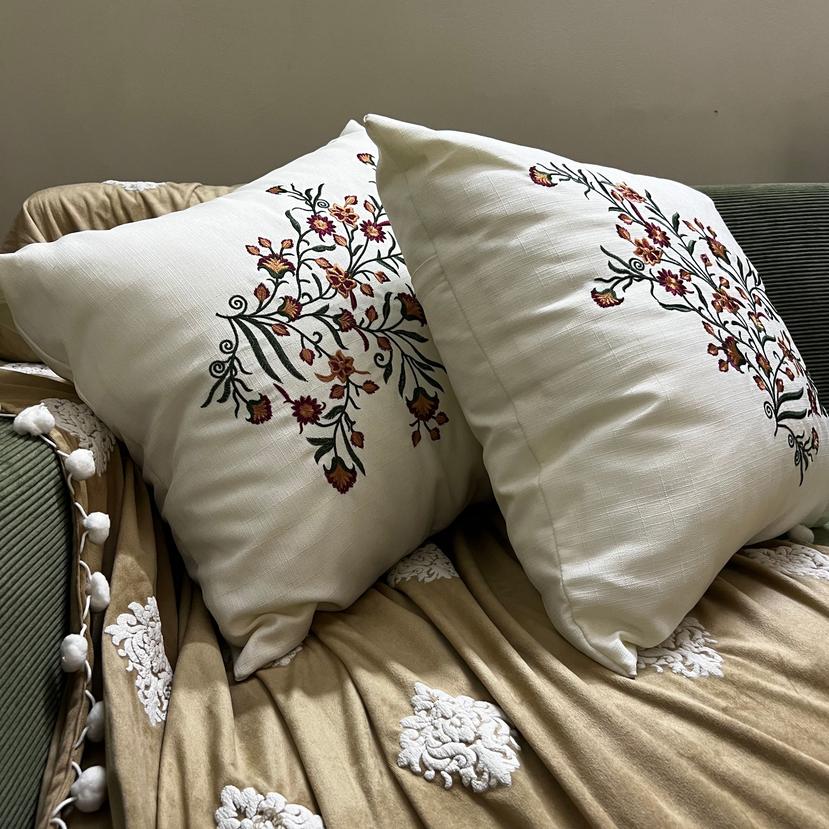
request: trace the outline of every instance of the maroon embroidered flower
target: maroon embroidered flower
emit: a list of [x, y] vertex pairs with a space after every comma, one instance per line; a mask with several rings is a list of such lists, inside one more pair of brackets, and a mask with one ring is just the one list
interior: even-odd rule
[[725, 259], [727, 254], [727, 249], [722, 243], [718, 241], [714, 232], [709, 228], [710, 235], [706, 237], [709, 248], [714, 256], [721, 259]]
[[391, 224], [387, 221], [383, 221], [378, 223], [369, 220], [365, 220], [360, 225], [360, 229], [364, 236], [371, 241], [380, 243], [386, 240], [386, 234], [382, 227]]
[[343, 310], [333, 318], [341, 331], [345, 332], [354, 329], [356, 325], [356, 320], [353, 314], [347, 310]]
[[248, 421], [253, 424], [259, 425], [271, 419], [272, 413], [272, 407], [270, 399], [261, 393], [259, 397], [256, 401], [251, 400], [247, 401], [246, 405], [248, 412]]
[[668, 292], [676, 296], [685, 296], [688, 290], [682, 279], [675, 273], [669, 269], [661, 269], [658, 273], [657, 280], [662, 287]]
[[343, 268], [338, 265], [331, 265], [325, 272], [328, 282], [339, 294], [345, 298], [350, 298], [352, 307], [356, 307], [356, 300], [353, 295], [354, 290], [358, 284]]
[[595, 288], [591, 289], [591, 296], [596, 304], [603, 308], [619, 306], [623, 303], [625, 297], [618, 297], [612, 289], [607, 289], [600, 291]]
[[767, 377], [771, 375], [771, 367], [768, 359], [763, 354], [758, 352], [755, 356], [758, 366]]
[[814, 390], [811, 385], [807, 385], [807, 394], [809, 402], [809, 414], [815, 414], [819, 412], [819, 407], [817, 397]]
[[401, 305], [401, 314], [404, 319], [411, 321], [416, 321], [423, 325], [426, 323], [425, 313], [420, 302], [417, 297], [409, 293], [401, 292], [396, 295]]
[[550, 187], [557, 186], [551, 175], [545, 172], [540, 170], [535, 166], [531, 166], [529, 169], [529, 175], [532, 181], [539, 186]]
[[357, 475], [355, 469], [348, 467], [341, 457], [335, 456], [332, 461], [331, 466], [324, 468], [324, 473], [327, 480], [339, 493], [344, 494], [350, 490], [356, 481]]
[[655, 265], [661, 261], [662, 257], [662, 252], [659, 248], [654, 248], [647, 239], [642, 238], [634, 240], [634, 255], [642, 259], [646, 264]]
[[671, 247], [669, 236], [664, 229], [657, 225], [652, 223], [645, 223], [644, 228], [650, 240], [661, 247]]
[[740, 301], [733, 297], [723, 288], [719, 290], [714, 292], [712, 296], [711, 303], [712, 307], [718, 312], [726, 311], [727, 313], [736, 314], [739, 308], [744, 307]]
[[279, 185], [268, 188], [266, 192], [271, 193], [269, 194], [279, 195], [283, 194], [287, 192], [285, 188], [280, 185]]
[[261, 303], [265, 301], [270, 295], [270, 291], [264, 283], [259, 283], [254, 290], [254, 295], [257, 300]]
[[371, 153], [358, 153], [357, 156], [358, 160], [365, 164], [372, 166], [376, 164], [374, 157]]
[[320, 214], [316, 213], [308, 217], [307, 221], [309, 225], [318, 235], [322, 239], [327, 235], [332, 235], [334, 232], [335, 225], [330, 219]]
[[723, 350], [726, 355], [729, 364], [741, 372], [742, 366], [746, 364], [746, 359], [740, 350], [735, 337], [728, 335], [723, 341]]
[[315, 398], [308, 396], [301, 396], [292, 402], [292, 413], [300, 426], [300, 434], [306, 425], [312, 425], [318, 423], [324, 408], [323, 404], [319, 403]]
[[814, 451], [818, 450], [820, 445], [820, 441], [818, 433], [814, 427], [813, 427], [811, 431], [811, 440]]
[[757, 386], [760, 391], [766, 391], [767, 387], [765, 381], [758, 375], [753, 375], [753, 379]]

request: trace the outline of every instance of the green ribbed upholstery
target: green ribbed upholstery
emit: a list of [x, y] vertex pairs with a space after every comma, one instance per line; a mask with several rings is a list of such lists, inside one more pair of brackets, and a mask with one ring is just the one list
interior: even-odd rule
[[71, 507], [59, 463], [52, 450], [40, 440], [17, 435], [12, 429], [11, 418], [0, 418], [0, 570], [3, 584], [0, 617], [4, 653], [0, 673], [0, 710], [3, 716], [0, 731], [0, 821], [4, 827], [27, 827], [33, 824], [42, 774], [64, 686], [59, 656], [60, 641], [68, 629], [68, 593], [72, 555], [72, 528]]
[[829, 184], [757, 184], [701, 187], [714, 201], [721, 215], [763, 280], [770, 298], [787, 325], [817, 387], [823, 406], [829, 405]]

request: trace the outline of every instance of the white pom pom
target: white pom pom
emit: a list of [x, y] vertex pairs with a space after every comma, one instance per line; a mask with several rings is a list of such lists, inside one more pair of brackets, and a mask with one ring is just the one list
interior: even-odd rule
[[64, 464], [67, 472], [71, 474], [74, 479], [81, 481], [85, 480], [91, 477], [95, 474], [95, 462], [93, 453], [87, 449], [76, 449], [67, 456], [64, 460]]
[[103, 741], [105, 734], [105, 714], [103, 701], [98, 701], [93, 705], [88, 714], [86, 726], [87, 728], [86, 739], [92, 742], [99, 742]]
[[84, 518], [82, 523], [84, 528], [87, 532], [89, 541], [96, 544], [102, 544], [107, 540], [110, 529], [110, 519], [107, 514], [99, 512], [91, 512]]
[[109, 606], [110, 600], [110, 586], [105, 576], [100, 572], [97, 571], [92, 573], [87, 582], [86, 588], [86, 592], [90, 599], [90, 604], [93, 611], [98, 612], [105, 610]]
[[46, 434], [52, 430], [55, 426], [55, 420], [51, 413], [45, 405], [41, 403], [23, 409], [15, 418], [13, 422], [13, 429], [19, 434], [27, 434], [35, 436]]
[[70, 796], [75, 798], [74, 806], [82, 812], [94, 812], [101, 808], [106, 798], [106, 772], [104, 766], [90, 766], [82, 772], [70, 789]]
[[77, 634], [69, 634], [62, 639], [61, 648], [61, 667], [64, 672], [71, 673], [80, 670], [83, 666], [86, 660], [88, 651], [88, 645], [87, 641], [84, 637]]
[[787, 536], [789, 539], [797, 543], [805, 545], [810, 545], [814, 543], [814, 534], [812, 530], [805, 525], [799, 524], [788, 531]]

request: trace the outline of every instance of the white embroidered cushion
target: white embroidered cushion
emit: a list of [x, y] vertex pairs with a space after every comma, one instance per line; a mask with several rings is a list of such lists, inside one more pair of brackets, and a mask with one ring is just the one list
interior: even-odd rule
[[773, 537], [799, 523], [813, 523], [825, 510], [829, 493], [829, 461], [820, 447], [827, 437], [826, 417], [795, 345], [766, 295], [761, 281], [707, 197], [681, 184], [570, 161], [550, 153], [456, 132], [437, 132], [370, 115], [367, 128], [381, 150], [378, 182], [452, 382], [471, 427], [484, 446], [484, 459], [514, 547], [557, 629], [586, 654], [622, 674], [636, 674], [636, 646], [653, 647], [665, 639], [701, 596], [728, 558], [747, 542]]
[[396, 561], [454, 518], [485, 479], [477, 445], [452, 394], [374, 182], [374, 148], [362, 127], [356, 125], [322, 148], [226, 196], [181, 212], [104, 231], [81, 232], [0, 257], [0, 282], [20, 330], [54, 370], [73, 379], [80, 395], [125, 442], [139, 463], [222, 632], [236, 650], [235, 672], [240, 678], [287, 653], [304, 638], [315, 610], [345, 607]]

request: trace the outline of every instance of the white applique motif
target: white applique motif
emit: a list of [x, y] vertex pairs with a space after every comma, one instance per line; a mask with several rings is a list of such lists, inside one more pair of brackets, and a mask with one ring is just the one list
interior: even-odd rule
[[127, 672], [135, 671], [136, 676], [135, 683], [138, 697], [152, 725], [160, 723], [166, 719], [173, 677], [173, 671], [166, 656], [159, 612], [155, 596], [149, 596], [144, 606], [135, 601], [128, 605], [130, 613], [123, 613], [118, 616], [116, 623], [105, 628], [105, 632], [112, 637], [113, 645], [118, 646], [118, 654], [127, 659]]
[[390, 586], [394, 587], [402, 582], [414, 578], [421, 582], [429, 582], [439, 579], [459, 578], [458, 574], [449, 558], [433, 543], [429, 543], [418, 548], [402, 559], [387, 572], [387, 582]]
[[273, 792], [263, 795], [250, 786], [242, 790], [229, 784], [223, 788], [220, 795], [221, 806], [214, 814], [217, 829], [325, 829], [321, 818], [303, 806], [287, 802], [281, 794]]
[[742, 554], [764, 566], [792, 577], [804, 576], [824, 580], [829, 580], [829, 555], [811, 547], [795, 543], [791, 543], [770, 548], [746, 548], [742, 550]]
[[294, 660], [303, 649], [303, 645], [298, 645], [283, 656], [271, 663], [271, 667], [285, 667], [293, 662]]
[[439, 774], [446, 789], [451, 788], [456, 777], [474, 792], [479, 793], [501, 786], [511, 786], [511, 775], [519, 769], [517, 734], [511, 727], [502, 711], [492, 703], [475, 700], [465, 695], [453, 696], [418, 681], [411, 702], [414, 714], [401, 720], [400, 748], [397, 764], [430, 781]]
[[636, 668], [640, 670], [650, 666], [660, 674], [667, 668], [687, 678], [720, 677], [724, 676], [722, 668], [723, 658], [711, 645], [717, 642], [697, 619], [687, 615], [672, 634], [659, 645], [649, 648], [639, 648]]
[[139, 181], [104, 180], [102, 183], [106, 185], [116, 186], [127, 191], [133, 191], [138, 192], [156, 189], [163, 186], [167, 182]]
[[49, 398], [42, 401], [52, 413], [58, 427], [74, 436], [78, 441], [79, 447], [92, 450], [95, 460], [96, 474], [101, 475], [106, 471], [110, 456], [116, 444], [115, 437], [111, 431], [94, 413], [86, 404], [60, 398]]
[[0, 368], [31, 375], [47, 377], [58, 381], [67, 382], [45, 365], [40, 363], [10, 362], [0, 362]]

